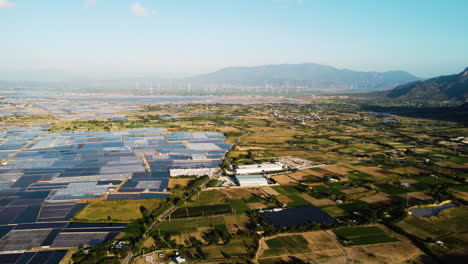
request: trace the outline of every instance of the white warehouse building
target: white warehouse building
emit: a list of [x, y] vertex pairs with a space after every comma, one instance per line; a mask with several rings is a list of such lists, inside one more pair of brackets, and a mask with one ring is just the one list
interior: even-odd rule
[[267, 172], [280, 171], [284, 169], [282, 164], [278, 163], [263, 163], [263, 164], [243, 165], [238, 166], [235, 170], [236, 175], [237, 174], [249, 174], [262, 173]]
[[268, 182], [266, 178], [262, 175], [236, 175], [235, 178], [236, 183], [240, 186], [242, 187], [249, 186], [261, 186], [268, 185]]

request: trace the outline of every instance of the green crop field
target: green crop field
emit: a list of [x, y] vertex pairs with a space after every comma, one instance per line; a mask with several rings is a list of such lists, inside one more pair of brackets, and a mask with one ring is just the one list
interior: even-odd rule
[[378, 235], [372, 235], [362, 236], [350, 238], [350, 239], [353, 243], [353, 245], [364, 245], [377, 244], [393, 242], [398, 242], [399, 240], [395, 238], [389, 236], [385, 234], [380, 234]]
[[224, 219], [222, 216], [211, 216], [213, 217], [191, 218], [177, 219], [173, 219], [169, 221], [162, 222], [158, 227], [153, 230], [154, 234], [159, 235], [164, 235], [168, 234], [171, 235], [175, 235], [193, 232], [196, 232], [198, 228], [207, 228], [211, 226], [215, 227], [218, 230], [226, 230]]
[[226, 214], [230, 214], [232, 213], [232, 209], [230, 205], [228, 204], [218, 204], [214, 205], [198, 206], [187, 207], [183, 207], [178, 209], [171, 214], [171, 218], [181, 218], [196, 217], [216, 215]]
[[348, 240], [351, 242], [350, 246], [365, 245], [386, 243], [399, 241], [399, 240], [386, 234], [384, 230], [379, 227], [375, 226], [364, 226], [360, 227], [350, 227], [340, 228], [333, 231], [340, 238], [345, 240], [346, 245]]
[[291, 235], [289, 236], [278, 236], [274, 238], [265, 241], [268, 247], [263, 253], [262, 257], [270, 257], [282, 255], [290, 255], [308, 253], [312, 251], [308, 246], [309, 244], [302, 235]]
[[239, 213], [246, 212], [251, 210], [247, 205], [243, 199], [230, 199], [232, 200], [228, 200], [228, 202], [232, 208], [235, 212], [235, 213]]
[[307, 247], [308, 243], [304, 238], [302, 235], [293, 235], [291, 236], [278, 236], [278, 237], [267, 240], [266, 239], [266, 244], [267, 244], [269, 248], [278, 248], [301, 247], [299, 248]]
[[143, 217], [140, 208], [143, 207], [149, 210], [152, 210], [158, 207], [161, 203], [161, 199], [143, 199], [141, 200], [124, 200], [106, 201], [96, 202], [88, 205], [76, 214], [74, 218], [75, 221], [95, 221], [118, 222], [129, 222], [133, 220], [138, 219]]
[[299, 207], [312, 205], [307, 201], [298, 195], [302, 192], [300, 192], [293, 186], [273, 186], [272, 188], [274, 189], [281, 194], [286, 196], [293, 200], [292, 202], [288, 203], [289, 208], [290, 207]]
[[200, 192], [197, 196], [193, 197], [187, 204], [187, 206], [197, 206], [208, 205], [221, 204], [225, 203], [225, 200], [223, 195], [219, 191], [213, 190], [207, 190], [209, 191], [204, 191]]
[[381, 234], [385, 233], [382, 229], [376, 226], [368, 226], [366, 227], [349, 227], [341, 228], [334, 230], [335, 234], [341, 237], [347, 238], [357, 236], [370, 235]]

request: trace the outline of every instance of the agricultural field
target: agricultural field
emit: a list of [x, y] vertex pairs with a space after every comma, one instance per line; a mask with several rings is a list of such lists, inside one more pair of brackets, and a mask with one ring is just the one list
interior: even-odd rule
[[[347, 261], [355, 261], [361, 263], [428, 263], [426, 261], [433, 261], [420, 250], [405, 238], [401, 241], [395, 241], [391, 243], [384, 243], [368, 245], [356, 245], [352, 247], [343, 248], [339, 240], [332, 231], [327, 231], [318, 231], [306, 232], [298, 234], [284, 234], [268, 237], [260, 241], [260, 246], [257, 254], [259, 263], [274, 263], [281, 260], [286, 261], [290, 261], [291, 257], [299, 259], [308, 263], [344, 263]], [[362, 235], [362, 232], [348, 231], [344, 232], [348, 235]], [[369, 232], [380, 233], [381, 230], [368, 229]]]
[[[176, 247], [191, 263], [218, 262], [245, 263], [249, 260], [266, 263], [297, 258], [314, 263], [344, 263], [349, 259], [363, 263], [421, 263], [421, 257], [427, 257], [415, 244], [439, 257], [449, 254], [459, 254], [466, 243], [466, 208], [462, 205], [468, 195], [466, 185], [468, 158], [466, 144], [451, 138], [468, 137], [468, 129], [461, 123], [401, 116], [385, 117], [371, 111], [367, 105], [357, 101], [323, 101], [311, 99], [305, 104], [282, 104], [272, 103], [245, 105], [199, 104], [122, 106], [107, 104], [95, 106], [89, 103], [84, 104], [99, 113], [95, 119], [90, 119], [91, 112], [66, 109], [67, 102], [58, 101], [49, 106], [40, 99], [39, 103], [46, 113], [37, 122], [52, 122], [46, 127], [29, 131], [14, 130], [14, 119], [3, 118], [6, 129], [0, 131], [0, 160], [12, 161], [1, 176], [1, 188], [18, 188], [23, 191], [13, 194], [5, 192], [1, 206], [6, 208], [0, 232], [0, 244], [8, 250], [10, 240], [15, 236], [21, 237], [21, 228], [29, 228], [30, 219], [38, 220], [50, 230], [49, 219], [70, 217], [78, 212], [71, 220], [85, 222], [79, 227], [85, 229], [87, 223], [100, 232], [99, 225], [108, 221], [109, 241], [130, 223], [119, 238], [128, 242], [136, 256], [161, 252], [170, 255]], [[229, 176], [236, 165], [278, 161], [286, 157], [301, 158], [308, 164], [299, 168], [292, 166], [277, 174], [266, 174], [278, 184], [259, 187], [219, 187], [218, 175]], [[329, 225], [312, 223], [284, 227], [271, 225], [263, 216], [263, 212], [297, 210], [313, 205], [333, 219]], [[446, 210], [431, 218], [408, 216], [406, 208], [452, 199], [458, 207]], [[211, 177], [197, 178], [193, 176], [171, 177], [168, 169], [180, 166], [192, 166], [193, 163], [218, 169]], [[54, 163], [45, 148], [63, 149], [67, 146], [80, 157], [89, 157], [85, 163], [78, 163], [74, 157]], [[69, 192], [58, 198], [81, 197], [77, 203], [44, 204], [45, 200], [57, 196], [56, 190], [65, 188], [71, 183]], [[219, 149], [210, 151], [190, 149], [187, 143], [212, 141]], [[93, 189], [102, 190], [99, 195], [77, 196], [71, 191]], [[74, 181], [83, 176], [97, 184], [92, 186], [79, 184], [76, 189]], [[41, 160], [29, 168], [22, 165], [34, 155], [41, 155]], [[71, 244], [68, 232], [61, 232], [57, 239]], [[3, 131], [9, 130], [25, 137], [13, 140]], [[442, 240], [448, 248], [436, 246], [434, 240]], [[98, 168], [104, 161], [95, 157], [105, 157], [107, 168]], [[34, 118], [23, 118], [25, 123], [35, 123]], [[108, 120], [112, 115], [125, 116], [120, 119]], [[26, 209], [18, 216], [16, 210], [20, 207]], [[149, 196], [161, 197], [157, 199], [143, 199]], [[384, 227], [394, 227], [398, 234]], [[106, 245], [104, 251], [115, 251]], [[15, 172], [28, 173], [25, 177]], [[389, 119], [396, 122], [382, 122]], [[48, 168], [62, 168], [57, 171]]]
[[86, 206], [74, 216], [73, 220], [77, 221], [96, 222], [129, 222], [143, 217], [142, 212], [148, 210], [150, 211], [158, 208], [161, 203], [161, 199], [141, 199], [139, 200], [125, 200], [103, 201], [92, 203]]
[[[456, 256], [464, 254], [463, 250], [466, 249], [468, 226], [466, 219], [468, 218], [468, 209], [465, 205], [453, 208], [447, 209], [439, 213], [435, 216], [425, 218], [413, 216], [409, 216], [405, 219], [397, 223], [397, 226], [409, 234], [417, 237], [426, 242], [428, 247], [434, 252], [439, 255], [454, 255]], [[442, 247], [435, 245], [434, 241], [442, 241], [446, 247]]]
[[365, 245], [386, 243], [399, 241], [398, 239], [390, 236], [383, 230], [377, 226], [370, 226], [368, 227], [352, 227], [335, 229], [334, 232], [341, 240], [344, 245], [349, 246], [358, 246]]

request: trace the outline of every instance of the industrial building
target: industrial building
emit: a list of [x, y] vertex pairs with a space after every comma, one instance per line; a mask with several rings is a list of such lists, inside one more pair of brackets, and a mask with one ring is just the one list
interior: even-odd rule
[[238, 185], [242, 187], [249, 186], [261, 186], [268, 185], [268, 182], [266, 178], [262, 175], [236, 175], [235, 177], [235, 181]]
[[278, 163], [263, 163], [263, 164], [243, 165], [236, 167], [235, 172], [237, 174], [249, 174], [262, 173], [267, 172], [280, 171], [284, 170], [282, 164]]

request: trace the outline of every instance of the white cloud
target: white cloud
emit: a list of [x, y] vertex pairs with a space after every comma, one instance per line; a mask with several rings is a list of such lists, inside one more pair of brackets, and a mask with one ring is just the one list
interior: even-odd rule
[[147, 9], [143, 7], [140, 3], [136, 2], [131, 5], [131, 9], [132, 13], [136, 16], [148, 16], [149, 13]]
[[8, 0], [0, 0], [0, 8], [13, 8], [17, 5], [14, 3], [13, 3]]
[[85, 4], [84, 4], [86, 8], [90, 8], [95, 6], [97, 2], [97, 0], [85, 0]]
[[150, 10], [142, 6], [140, 3], [136, 2], [131, 5], [131, 12], [136, 16], [145, 16], [154, 15], [156, 14], [156, 10]]

